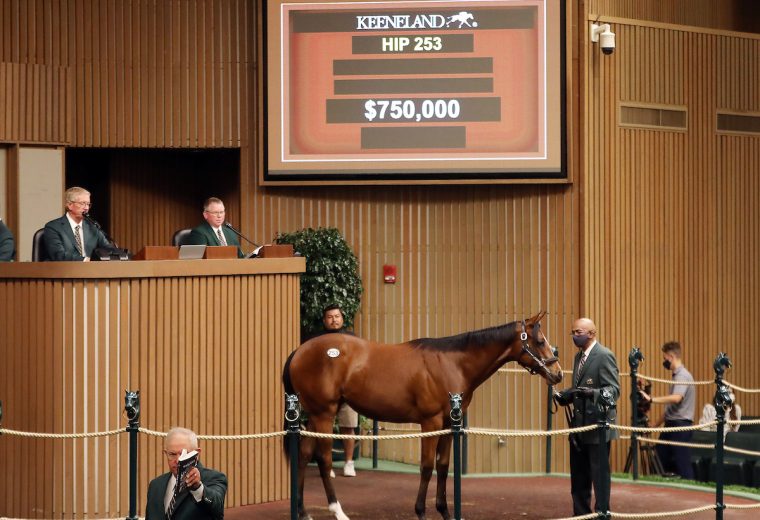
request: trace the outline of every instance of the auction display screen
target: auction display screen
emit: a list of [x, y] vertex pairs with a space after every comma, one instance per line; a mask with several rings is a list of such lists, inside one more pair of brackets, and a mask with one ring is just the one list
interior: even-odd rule
[[382, 180], [464, 182], [487, 179], [496, 182], [534, 181], [557, 182], [567, 179], [564, 157], [564, 0], [357, 1], [308, 1], [268, 0], [266, 4], [266, 91], [265, 184], [308, 183], [312, 181], [337, 181], [348, 184]]

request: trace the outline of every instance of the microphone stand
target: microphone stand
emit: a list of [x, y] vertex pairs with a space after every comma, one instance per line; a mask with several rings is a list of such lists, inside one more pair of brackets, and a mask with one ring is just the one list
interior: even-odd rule
[[129, 260], [131, 255], [128, 250], [119, 248], [119, 247], [116, 243], [94, 218], [91, 217], [88, 212], [83, 213], [83, 217], [99, 231], [100, 231], [110, 244], [109, 248], [95, 248], [93, 255], [94, 257], [96, 252], [97, 254], [96, 260]]
[[249, 239], [234, 227], [228, 222], [226, 221], [222, 224], [233, 232], [238, 236], [254, 246], [256, 249], [250, 253], [244, 256], [246, 258], [252, 258], [257, 256], [258, 249], [262, 247], [262, 246], [256, 243]]
[[88, 212], [84, 212], [83, 216], [89, 223], [96, 227], [115, 248], [119, 247], [118, 245], [101, 226]]

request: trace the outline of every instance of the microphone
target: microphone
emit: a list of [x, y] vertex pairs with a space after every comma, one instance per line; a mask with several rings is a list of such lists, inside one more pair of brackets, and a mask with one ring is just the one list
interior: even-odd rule
[[254, 256], [258, 253], [258, 248], [261, 248], [262, 246], [250, 240], [228, 222], [226, 220], [222, 225], [233, 231], [237, 235], [246, 241], [251, 244], [256, 248], [253, 252], [246, 255], [246, 259], [247, 258]]
[[119, 248], [115, 241], [111, 239], [111, 237], [103, 230], [101, 226], [88, 212], [84, 212], [82, 215], [87, 221], [98, 229], [113, 246]]
[[130, 260], [131, 256], [128, 250], [119, 248], [118, 244], [114, 241], [95, 219], [89, 215], [89, 212], [85, 212], [81, 215], [102, 234], [110, 245], [105, 247], [96, 247], [93, 251], [91, 259], [94, 260], [106, 261], [113, 260]]

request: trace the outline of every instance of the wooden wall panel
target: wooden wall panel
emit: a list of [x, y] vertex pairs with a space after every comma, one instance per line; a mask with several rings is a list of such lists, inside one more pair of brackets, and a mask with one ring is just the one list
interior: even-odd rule
[[[0, 283], [0, 318], [5, 346], [0, 371], [0, 392], [4, 407], [3, 427], [30, 432], [78, 433], [123, 430], [127, 421], [123, 415], [124, 389], [141, 390], [141, 427], [164, 432], [174, 426], [185, 426], [205, 435], [230, 435], [281, 431], [284, 410], [279, 373], [287, 356], [298, 343], [299, 289], [297, 270], [303, 268], [303, 261], [273, 259], [244, 264], [261, 273], [239, 274], [243, 262], [216, 260], [210, 276], [200, 275], [201, 265], [176, 263], [174, 273], [166, 276], [167, 262], [132, 263], [122, 267], [131, 274], [80, 279], [71, 274], [49, 272], [62, 266], [31, 264], [11, 264]], [[128, 436], [123, 433], [108, 437], [70, 440], [30, 439], [6, 435], [0, 443], [4, 471], [0, 472], [0, 503], [3, 516], [23, 518], [118, 518], [128, 514]], [[226, 501], [228, 507], [285, 499], [288, 491], [288, 473], [282, 453], [281, 437], [252, 441], [201, 441], [203, 463], [226, 473], [230, 483]], [[142, 515], [148, 481], [167, 471], [161, 438], [139, 434], [138, 513]], [[45, 273], [43, 278], [9, 273], [34, 268]], [[86, 265], [63, 265], [82, 272]], [[237, 267], [225, 274], [224, 265]]]
[[[627, 353], [633, 345], [640, 346], [646, 357], [641, 373], [668, 379], [670, 374], [661, 367], [660, 345], [669, 340], [680, 340], [685, 348], [685, 364], [697, 380], [713, 380], [712, 362], [719, 351], [727, 352], [736, 365], [726, 378], [744, 387], [758, 387], [752, 368], [760, 361], [753, 346], [760, 331], [754, 318], [760, 294], [757, 265], [748, 261], [758, 239], [760, 184], [756, 175], [760, 148], [759, 136], [722, 135], [716, 132], [717, 111], [756, 112], [760, 107], [760, 91], [750, 82], [757, 77], [760, 58], [760, 37], [620, 19], [602, 20], [612, 22], [619, 47], [611, 57], [602, 56], [595, 45], [588, 44], [585, 98], [587, 139], [583, 207], [582, 310], [597, 320], [602, 340], [611, 345], [626, 370]], [[686, 106], [688, 122], [686, 132], [622, 128], [616, 118], [620, 101]], [[760, 401], [756, 394], [736, 393], [745, 414], [760, 415]], [[714, 394], [714, 385], [698, 386], [697, 415]], [[614, 456], [617, 467], [622, 467], [628, 444], [618, 443]], [[622, 417], [630, 418], [630, 408], [624, 399], [619, 410]], [[655, 384], [655, 394], [668, 393], [667, 385]], [[627, 395], [631, 387], [626, 379], [623, 388]], [[662, 408], [655, 407], [653, 414], [662, 414]]]
[[115, 147], [237, 147], [244, 138], [247, 70], [252, 65], [251, 46], [254, 3], [247, 0], [132, 0], [128, 1], [33, 0], [3, 2], [0, 11], [0, 98], [13, 102], [12, 109], [3, 110], [0, 120], [0, 141], [61, 142], [74, 146]]
[[760, 14], [760, 7], [755, 0], [589, 0], [582, 0], [593, 19], [598, 15], [606, 17], [620, 17], [664, 23], [686, 25], [723, 30], [754, 32], [760, 32], [760, 20], [757, 15]]
[[0, 142], [68, 143], [72, 135], [71, 116], [73, 112], [73, 91], [72, 72], [69, 67], [22, 63], [0, 62]]

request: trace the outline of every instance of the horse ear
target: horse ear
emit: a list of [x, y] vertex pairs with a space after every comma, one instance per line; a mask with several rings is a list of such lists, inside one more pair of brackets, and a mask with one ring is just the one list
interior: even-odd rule
[[538, 313], [532, 317], [527, 320], [531, 325], [537, 324], [546, 316], [547, 312], [542, 310]]

